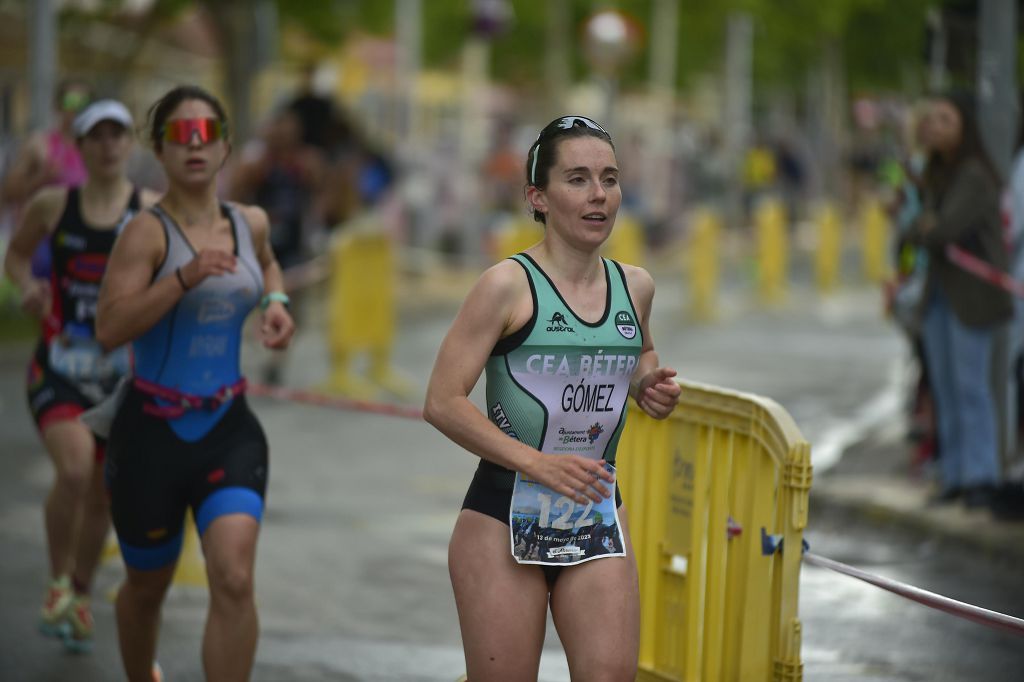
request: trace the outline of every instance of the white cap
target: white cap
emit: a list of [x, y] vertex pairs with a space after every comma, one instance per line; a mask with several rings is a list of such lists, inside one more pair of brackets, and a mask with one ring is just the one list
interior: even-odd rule
[[133, 119], [127, 107], [120, 102], [112, 99], [102, 99], [90, 104], [77, 115], [72, 124], [72, 131], [76, 138], [84, 137], [94, 126], [103, 121], [113, 121], [129, 129], [133, 128]]

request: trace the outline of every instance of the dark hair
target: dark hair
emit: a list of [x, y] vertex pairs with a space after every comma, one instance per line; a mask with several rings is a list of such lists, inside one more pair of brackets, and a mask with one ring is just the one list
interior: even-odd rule
[[949, 102], [958, 113], [961, 123], [961, 142], [948, 159], [934, 150], [930, 154], [923, 175], [925, 186], [940, 194], [944, 193], [963, 163], [971, 159], [978, 161], [991, 177], [992, 181], [998, 185], [1001, 181], [1000, 175], [986, 150], [977, 124], [975, 99], [973, 93], [958, 90], [935, 96], [933, 99]]
[[189, 100], [200, 100], [210, 105], [219, 121], [224, 125], [225, 139], [227, 139], [228, 123], [225, 111], [219, 100], [213, 95], [201, 87], [192, 85], [182, 85], [170, 90], [150, 107], [147, 116], [149, 131], [149, 138], [156, 151], [162, 151], [162, 144], [163, 128], [172, 112], [183, 102]]
[[[595, 137], [608, 143], [614, 151], [614, 145], [608, 132], [593, 120], [586, 116], [560, 116], [544, 127], [531, 147], [527, 156], [526, 167], [527, 185], [543, 189], [547, 187], [550, 169], [556, 164], [557, 141], [566, 138]], [[543, 212], [533, 209], [534, 221], [546, 224], [546, 218]]]

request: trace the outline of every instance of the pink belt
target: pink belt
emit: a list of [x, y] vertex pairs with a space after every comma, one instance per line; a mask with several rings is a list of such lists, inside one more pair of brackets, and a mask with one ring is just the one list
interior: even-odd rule
[[199, 396], [182, 392], [175, 389], [146, 380], [136, 376], [132, 378], [134, 387], [148, 395], [172, 403], [168, 405], [159, 405], [148, 402], [143, 406], [143, 410], [146, 414], [166, 419], [172, 419], [182, 416], [186, 411], [202, 409], [213, 411], [237, 396], [245, 393], [247, 385], [246, 378], [241, 378], [234, 384], [221, 387], [213, 396]]

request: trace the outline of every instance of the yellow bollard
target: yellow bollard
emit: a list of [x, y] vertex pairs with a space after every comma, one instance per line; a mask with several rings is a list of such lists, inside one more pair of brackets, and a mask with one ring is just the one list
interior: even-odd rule
[[840, 221], [838, 212], [832, 202], [825, 202], [816, 210], [815, 223], [817, 230], [817, 251], [815, 257], [815, 271], [818, 290], [823, 293], [831, 292], [837, 287], [839, 279], [842, 245], [842, 238]]
[[771, 304], [780, 303], [784, 297], [788, 272], [788, 236], [785, 210], [779, 199], [769, 198], [761, 202], [757, 208], [755, 216], [755, 225], [758, 265], [758, 293], [762, 301]]
[[691, 295], [690, 315], [693, 319], [704, 322], [713, 320], [716, 316], [719, 275], [719, 241], [721, 229], [720, 219], [712, 209], [702, 208], [696, 212], [687, 253], [687, 269]]
[[[323, 389], [329, 392], [361, 399], [375, 398], [381, 389], [404, 398], [414, 393], [411, 383], [393, 369], [390, 360], [396, 325], [395, 302], [395, 269], [393, 249], [390, 240], [386, 235], [374, 233], [350, 233], [341, 236], [331, 248], [328, 311], [328, 345], [332, 367], [331, 374]], [[368, 353], [370, 360], [367, 378], [352, 372], [352, 360], [357, 353]]]
[[888, 234], [889, 230], [888, 217], [879, 200], [874, 197], [870, 197], [865, 200], [860, 216], [862, 233], [862, 260], [864, 277], [870, 282], [875, 283], [883, 282], [888, 275]]
[[643, 266], [644, 252], [644, 238], [642, 225], [634, 216], [627, 212], [620, 210], [614, 227], [608, 239], [603, 246], [603, 255], [607, 258], [632, 265]]

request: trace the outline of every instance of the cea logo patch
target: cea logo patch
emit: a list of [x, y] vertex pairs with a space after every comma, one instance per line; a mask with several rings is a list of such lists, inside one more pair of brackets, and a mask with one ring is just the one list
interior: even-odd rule
[[634, 320], [630, 313], [626, 311], [619, 311], [615, 317], [616, 330], [626, 339], [632, 339], [636, 336], [637, 328]]

